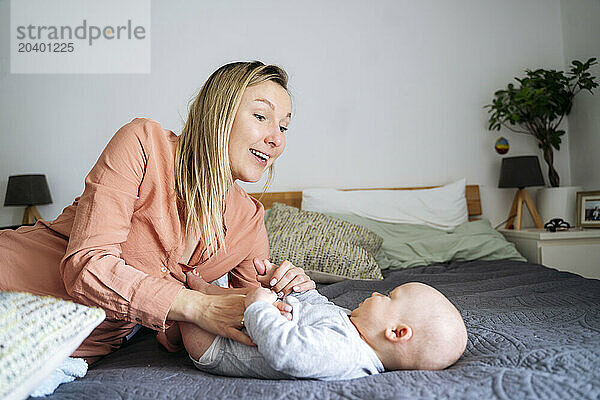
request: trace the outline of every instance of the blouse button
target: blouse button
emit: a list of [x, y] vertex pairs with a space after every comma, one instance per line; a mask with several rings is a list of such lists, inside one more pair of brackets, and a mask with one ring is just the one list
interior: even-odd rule
[[161, 268], [161, 272], [166, 273], [168, 269], [166, 269], [168, 268], [164, 266], [162, 267]]

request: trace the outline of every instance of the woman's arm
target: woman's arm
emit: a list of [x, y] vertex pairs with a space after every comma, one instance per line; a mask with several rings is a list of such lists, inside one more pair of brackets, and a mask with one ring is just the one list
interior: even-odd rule
[[[195, 269], [186, 274], [187, 281], [187, 285], [190, 289], [202, 292], [202, 293], [210, 295], [220, 295], [237, 294], [246, 295], [257, 287], [227, 288], [226, 288], [207, 283]], [[285, 303], [278, 301], [274, 304], [286, 318], [291, 319], [292, 317], [291, 313], [292, 307]]]
[[[142, 119], [137, 119], [122, 127], [112, 138], [85, 179], [85, 189], [78, 202], [66, 252], [60, 264], [60, 271], [66, 290], [73, 299], [83, 304], [98, 306], [104, 309], [108, 318], [139, 323], [156, 330], [164, 329], [167, 314], [172, 303], [182, 290], [183, 284], [150, 275], [127, 264], [123, 258], [121, 244], [127, 241], [131, 228], [131, 220], [139, 198], [139, 188], [144, 178], [149, 157], [156, 156], [151, 152], [153, 131], [162, 130], [158, 122]], [[158, 276], [160, 269], [158, 259], [155, 266]]]
[[[250, 338], [239, 330], [243, 325], [244, 302], [249, 291], [257, 289], [253, 287], [231, 288], [223, 288], [208, 283], [202, 279], [197, 271], [193, 270], [186, 274], [188, 286], [192, 289], [183, 289], [178, 295], [172, 305], [167, 318], [174, 321], [190, 322], [212, 333], [231, 338], [247, 345], [254, 345]], [[258, 282], [264, 282], [265, 287], [272, 287], [278, 292], [288, 294], [293, 291], [299, 292], [315, 288], [315, 283], [305, 274], [303, 270], [286, 261], [279, 266], [271, 263], [267, 260], [260, 260], [255, 257], [254, 262], [256, 269]], [[291, 306], [277, 300], [274, 304], [282, 315], [291, 320]], [[170, 341], [174, 349], [178, 344], [181, 335], [177, 332], [172, 338], [159, 334], [159, 340]], [[212, 309], [206, 306], [212, 304]], [[178, 331], [179, 327], [173, 327]]]
[[194, 290], [184, 288], [179, 293], [172, 304], [167, 317], [170, 320], [177, 321], [181, 321], [193, 323], [206, 330], [212, 333], [231, 338], [247, 345], [254, 345], [250, 338], [239, 330], [243, 325], [244, 301], [245, 296], [241, 294], [228, 294], [210, 295]]
[[[197, 355], [203, 353], [212, 341], [208, 342], [204, 340], [208, 337], [214, 338], [215, 332], [207, 332], [208, 329], [201, 329], [205, 324], [204, 322], [184, 323], [190, 319], [193, 319], [194, 310], [186, 309], [190, 303], [190, 299], [186, 299], [186, 293], [184, 293], [172, 306], [168, 316], [169, 320], [184, 322], [180, 325], [176, 323], [174, 324], [164, 332], [158, 332], [156, 338], [169, 352], [176, 352], [182, 349], [183, 344], [182, 339], [182, 334], [186, 331], [188, 339], [186, 346], [188, 352], [197, 359]], [[191, 290], [213, 297], [232, 294], [244, 295], [253, 288], [224, 288], [214, 285], [208, 283], [201, 278], [199, 273], [195, 269], [186, 274], [187, 281], [187, 285]], [[236, 336], [231, 338], [242, 342], [247, 345], [253, 345], [252, 341], [245, 335], [241, 336], [236, 332], [241, 332], [234, 328], [238, 326], [242, 326], [240, 318], [232, 318], [234, 331], [230, 331]], [[220, 332], [217, 333], [223, 336], [227, 336]]]

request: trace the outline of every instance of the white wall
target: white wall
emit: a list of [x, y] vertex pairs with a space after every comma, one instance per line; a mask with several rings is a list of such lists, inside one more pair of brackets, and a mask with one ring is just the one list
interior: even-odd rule
[[[600, 190], [600, 88], [596, 88], [593, 96], [584, 91], [576, 97], [572, 111], [568, 117], [569, 127], [568, 133], [570, 140], [571, 180], [574, 185], [584, 186], [584, 190]], [[600, 62], [600, 0], [560, 0], [563, 32], [565, 64], [569, 64], [573, 59], [584, 61], [595, 56]], [[600, 65], [596, 65], [590, 70], [600, 84]]]
[[[485, 215], [498, 222], [506, 217], [514, 190], [496, 190], [501, 157], [492, 150], [495, 139], [503, 134], [512, 144], [508, 156], [539, 153], [533, 137], [503, 132], [487, 132], [487, 112], [481, 107], [491, 101], [494, 91], [527, 68], [547, 67], [563, 68], [560, 0], [540, 0], [374, 1], [353, 0], [282, 2], [276, 0], [212, 2], [152, 1], [152, 73], [148, 75], [9, 75], [9, 0], [0, 1], [0, 200], [4, 199], [8, 175], [22, 173], [43, 173], [47, 174], [55, 204], [39, 207], [45, 219], [52, 219], [83, 190], [83, 180], [114, 131], [136, 116], [150, 116], [178, 134], [186, 115], [187, 103], [212, 71], [229, 61], [257, 59], [282, 65], [290, 74], [295, 116], [290, 128], [287, 151], [278, 162], [276, 179], [270, 191], [301, 189], [310, 186], [361, 187], [413, 186], [446, 183], [466, 175], [468, 182], [482, 185], [482, 199]], [[22, 208], [0, 207], [0, 226], [20, 222]], [[555, 162], [563, 183], [569, 184], [569, 151], [560, 151]], [[261, 187], [247, 186], [253, 192]]]

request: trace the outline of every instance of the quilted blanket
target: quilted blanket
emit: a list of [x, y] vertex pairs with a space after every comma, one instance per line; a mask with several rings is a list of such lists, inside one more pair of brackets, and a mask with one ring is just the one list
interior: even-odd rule
[[394, 371], [355, 380], [326, 382], [303, 380], [269, 381], [212, 376], [196, 370], [184, 352], [172, 354], [161, 349], [149, 330], [138, 334], [122, 348], [93, 365], [85, 377], [59, 387], [49, 399], [235, 399], [438, 399], [443, 398], [480, 399], [598, 399], [600, 395], [600, 282], [537, 265], [514, 261], [487, 261], [428, 266], [384, 273], [384, 281], [347, 281], [320, 287], [319, 291], [340, 306], [352, 308], [374, 291], [386, 292], [403, 283], [417, 281], [432, 285], [446, 295], [461, 311], [468, 329], [469, 339], [466, 352], [456, 364], [443, 371]]

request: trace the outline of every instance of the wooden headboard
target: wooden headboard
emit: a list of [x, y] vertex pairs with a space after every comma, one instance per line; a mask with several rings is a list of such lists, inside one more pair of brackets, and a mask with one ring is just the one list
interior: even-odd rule
[[[302, 191], [295, 191], [291, 192], [278, 192], [256, 193], [251, 193], [249, 194], [263, 203], [265, 209], [270, 209], [275, 201], [276, 202], [283, 203], [297, 208], [301, 208], [302, 195]], [[466, 185], [465, 195], [467, 203], [469, 217], [473, 217], [481, 215], [481, 205], [479, 189], [479, 185]], [[340, 189], [345, 191], [368, 190], [407, 190], [428, 189], [440, 186], [428, 186], [426, 187], [389, 188], [346, 189]]]

